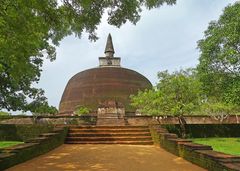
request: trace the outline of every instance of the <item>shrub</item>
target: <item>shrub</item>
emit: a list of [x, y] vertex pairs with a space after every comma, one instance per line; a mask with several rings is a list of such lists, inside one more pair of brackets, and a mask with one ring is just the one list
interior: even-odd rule
[[75, 111], [74, 113], [79, 116], [87, 114], [89, 114], [90, 110], [86, 107], [82, 106], [78, 106]]

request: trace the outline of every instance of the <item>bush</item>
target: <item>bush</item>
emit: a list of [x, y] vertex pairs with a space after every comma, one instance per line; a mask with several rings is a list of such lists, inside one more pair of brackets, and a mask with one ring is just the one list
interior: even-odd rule
[[74, 113], [79, 116], [87, 114], [89, 114], [90, 110], [86, 107], [82, 106], [78, 106], [80, 107], [77, 107]]

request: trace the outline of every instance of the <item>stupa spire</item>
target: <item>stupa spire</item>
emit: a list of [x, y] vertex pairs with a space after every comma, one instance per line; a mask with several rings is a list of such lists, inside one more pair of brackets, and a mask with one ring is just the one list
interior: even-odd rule
[[115, 54], [114, 49], [114, 47], [113, 46], [111, 34], [109, 33], [107, 40], [106, 46], [105, 49], [105, 56], [109, 58], [110, 58], [114, 57], [114, 52]]
[[114, 57], [114, 48], [113, 46], [111, 34], [109, 34], [107, 38], [107, 41], [105, 49], [105, 57], [99, 57], [99, 66], [102, 67], [120, 67], [120, 63], [121, 59], [120, 57]]

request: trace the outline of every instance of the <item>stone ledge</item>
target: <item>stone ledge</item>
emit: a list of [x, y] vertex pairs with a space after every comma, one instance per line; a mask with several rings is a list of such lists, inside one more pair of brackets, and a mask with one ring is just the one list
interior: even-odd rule
[[171, 138], [167, 140], [170, 140], [168, 141], [175, 142], [177, 144], [188, 143], [193, 141], [185, 139], [177, 138]]
[[41, 137], [48, 137], [59, 134], [57, 133], [45, 133], [38, 135]]
[[181, 145], [182, 145], [189, 149], [194, 150], [212, 150], [212, 147], [207, 145], [196, 144], [191, 142], [182, 142]]
[[21, 144], [9, 147], [3, 149], [2, 152], [16, 152], [23, 149], [28, 148], [29, 148], [38, 144], [40, 143], [23, 143], [25, 144]]
[[240, 156], [237, 156], [226, 154], [219, 152], [213, 151], [211, 146], [192, 143], [192, 141], [190, 140], [178, 138], [176, 134], [175, 135], [170, 133], [160, 133], [161, 128], [160, 128], [156, 126], [152, 126], [150, 127], [153, 138], [155, 144], [159, 144], [166, 150], [189, 161], [209, 170], [219, 170], [236, 171], [240, 171]]
[[223, 166], [232, 170], [239, 171], [240, 169], [240, 163], [221, 163], [222, 166], [223, 164]]
[[175, 134], [171, 133], [158, 133], [166, 139], [173, 138], [177, 138], [179, 137]]
[[0, 157], [1, 161], [7, 158], [11, 157], [15, 155], [15, 153], [0, 153]]
[[[25, 142], [27, 143], [38, 143], [42, 141], [46, 140], [50, 137], [39, 137], [31, 139], [30, 139]], [[56, 133], [56, 135], [57, 135], [57, 134]]]
[[67, 128], [62, 128], [64, 129], [58, 129], [57, 132], [46, 134], [47, 135], [52, 135], [50, 136], [42, 137], [40, 136], [31, 140], [27, 143], [5, 148], [4, 151], [0, 152], [0, 170], [4, 170], [15, 165], [26, 161], [40, 155], [45, 153], [55, 148], [64, 143], [65, 138], [67, 133]]
[[240, 164], [240, 156], [236, 156], [232, 155], [219, 152], [218, 152], [211, 150], [199, 150], [195, 151], [201, 154], [206, 155], [208, 157], [212, 158], [212, 159], [220, 161], [224, 163], [235, 162], [239, 162]]
[[62, 127], [58, 127], [53, 129], [52, 133], [58, 133], [64, 130], [65, 127], [64, 126]]
[[155, 130], [159, 133], [168, 133], [167, 129], [162, 129], [164, 128], [160, 129], [162, 128], [158, 128]]

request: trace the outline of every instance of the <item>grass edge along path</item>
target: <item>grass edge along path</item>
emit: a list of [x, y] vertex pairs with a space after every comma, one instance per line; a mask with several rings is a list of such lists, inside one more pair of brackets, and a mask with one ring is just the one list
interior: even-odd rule
[[240, 137], [236, 138], [219, 138], [214, 137], [210, 138], [195, 138], [191, 139], [194, 143], [206, 145], [208, 145], [212, 146], [213, 150], [216, 151], [228, 154], [240, 156]]
[[0, 149], [12, 146], [19, 144], [21, 144], [25, 142], [15, 141], [0, 141]]

